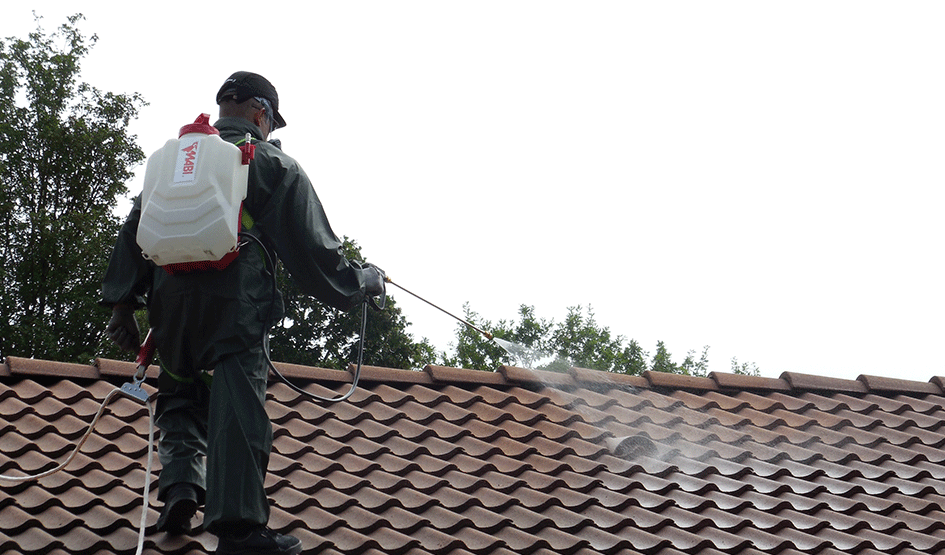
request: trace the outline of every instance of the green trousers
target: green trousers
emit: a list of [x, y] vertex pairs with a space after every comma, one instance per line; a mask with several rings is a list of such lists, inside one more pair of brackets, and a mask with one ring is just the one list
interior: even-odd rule
[[266, 524], [269, 518], [269, 505], [264, 485], [272, 443], [272, 426], [264, 407], [268, 372], [262, 347], [225, 356], [213, 369], [211, 386], [196, 372], [190, 375], [175, 375], [163, 370], [159, 378], [159, 392], [156, 409], [156, 423], [160, 430], [159, 452], [162, 468], [160, 475], [159, 499], [164, 500], [170, 487], [178, 483], [189, 483], [195, 486], [204, 504], [204, 527], [211, 532], [218, 533], [232, 527]]

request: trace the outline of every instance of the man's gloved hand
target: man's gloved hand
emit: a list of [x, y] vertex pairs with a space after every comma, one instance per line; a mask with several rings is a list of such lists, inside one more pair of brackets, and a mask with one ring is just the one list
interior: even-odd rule
[[126, 305], [117, 305], [113, 307], [113, 313], [110, 321], [105, 330], [107, 336], [119, 346], [122, 350], [137, 353], [140, 347], [140, 333], [137, 322], [134, 316], [134, 310], [130, 307]]
[[386, 290], [385, 281], [386, 275], [379, 267], [369, 263], [364, 266], [363, 272], [365, 279], [365, 291], [369, 297], [376, 297], [384, 294]]

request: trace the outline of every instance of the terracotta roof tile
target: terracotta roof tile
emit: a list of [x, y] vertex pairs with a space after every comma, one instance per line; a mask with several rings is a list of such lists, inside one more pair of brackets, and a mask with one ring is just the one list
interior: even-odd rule
[[[307, 401], [282, 384], [271, 383], [268, 394], [275, 439], [266, 486], [273, 500], [272, 527], [299, 536], [311, 552], [425, 555], [507, 554], [744, 555], [930, 553], [945, 549], [945, 397], [942, 378], [913, 382], [868, 376], [846, 381], [786, 372], [778, 380], [716, 373], [704, 378], [652, 373], [637, 378], [575, 368], [562, 375], [505, 367], [494, 373], [430, 366], [419, 372], [371, 367], [362, 375], [363, 387], [347, 402], [328, 406]], [[144, 405], [122, 396], [112, 402], [97, 430], [67, 470], [36, 483], [0, 485], [0, 550], [14, 554], [128, 552], [134, 549], [147, 450], [148, 413]], [[132, 364], [101, 360], [92, 367], [11, 358], [0, 378], [0, 474], [31, 472], [53, 467], [66, 456], [107, 394], [135, 369]], [[308, 391], [333, 396], [346, 390], [352, 372], [279, 365]], [[148, 536], [146, 553], [213, 551], [216, 539], [202, 532], [194, 537]], [[156, 492], [152, 491], [149, 523], [157, 519]]]

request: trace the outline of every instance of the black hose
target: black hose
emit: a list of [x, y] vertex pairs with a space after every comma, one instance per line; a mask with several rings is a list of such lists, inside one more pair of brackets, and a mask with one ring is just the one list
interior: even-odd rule
[[277, 287], [276, 267], [270, 252], [259, 238], [249, 233], [239, 233], [240, 238], [248, 238], [256, 243], [262, 250], [265, 256], [267, 266], [270, 271], [272, 278], [271, 302], [262, 335], [262, 340], [263, 351], [269, 368], [275, 376], [292, 390], [309, 399], [320, 402], [340, 402], [346, 400], [352, 396], [356, 389], [358, 384], [362, 366], [366, 331], [368, 299], [362, 305], [362, 317], [357, 364], [350, 389], [343, 395], [332, 398], [319, 396], [299, 388], [280, 373], [271, 360], [269, 352], [269, 329], [272, 323], [274, 309], [278, 292]]

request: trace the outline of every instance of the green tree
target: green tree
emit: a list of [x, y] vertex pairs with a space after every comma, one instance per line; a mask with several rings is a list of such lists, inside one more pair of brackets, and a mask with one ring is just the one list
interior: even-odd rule
[[[442, 364], [473, 369], [492, 370], [504, 364], [508, 364], [550, 371], [567, 371], [571, 366], [635, 375], [650, 371], [677, 373], [695, 376], [708, 376], [708, 345], [697, 358], [695, 350], [690, 350], [682, 362], [676, 364], [664, 342], [659, 340], [652, 358], [633, 338], [625, 345], [623, 336], [614, 336], [608, 327], [599, 325], [591, 308], [570, 307], [564, 320], [558, 323], [537, 317], [535, 307], [523, 305], [519, 307], [519, 319], [516, 323], [501, 320], [494, 325], [481, 317], [467, 305], [464, 307], [465, 319], [477, 327], [493, 334], [497, 340], [491, 341], [463, 324], [458, 325], [452, 353], [442, 353]], [[759, 375], [758, 367], [752, 363], [739, 365], [733, 357], [732, 372], [744, 374]]]
[[649, 353], [643, 350], [639, 343], [635, 339], [631, 339], [628, 345], [624, 350], [623, 358], [626, 362], [626, 366], [615, 371], [626, 374], [633, 375], [642, 375], [648, 368], [647, 360]]
[[760, 371], [758, 367], [755, 363], [743, 363], [739, 364], [736, 357], [731, 358], [731, 372], [735, 374], [739, 374], [753, 376], [760, 376]]
[[678, 365], [678, 370], [682, 373], [687, 375], [704, 377], [708, 375], [708, 354], [709, 346], [704, 346], [701, 354], [698, 360], [695, 359], [695, 350], [688, 351], [686, 357], [682, 363]]
[[656, 350], [651, 361], [650, 369], [651, 371], [675, 373], [678, 371], [678, 367], [672, 360], [672, 356], [662, 340], [657, 342]]
[[[456, 331], [456, 343], [452, 345], [453, 349], [453, 354], [441, 353], [442, 363], [447, 366], [470, 369], [493, 370], [504, 364], [510, 364], [513, 359], [509, 353], [501, 348], [496, 342], [488, 340], [480, 333], [463, 324], [457, 324]], [[514, 333], [508, 322], [502, 321], [495, 326], [490, 322], [482, 319], [466, 304], [464, 308], [464, 319], [477, 327], [488, 331], [500, 339], [511, 338]]]
[[[270, 342], [271, 358], [276, 361], [326, 368], [345, 369], [349, 362], [356, 362], [360, 346], [362, 313], [360, 308], [345, 312], [338, 311], [303, 293], [285, 271], [280, 271], [278, 281], [285, 300], [286, 318], [273, 327]], [[435, 350], [426, 339], [416, 343], [406, 330], [409, 325], [393, 298], [389, 297], [382, 311], [368, 310], [364, 349], [364, 364], [397, 368], [418, 368], [435, 359]], [[349, 260], [364, 261], [356, 243], [346, 238], [344, 243], [345, 255]]]
[[565, 319], [554, 328], [551, 339], [551, 344], [558, 358], [551, 368], [564, 370], [572, 366], [608, 371], [614, 371], [627, 366], [622, 348], [623, 336], [612, 337], [609, 327], [602, 327], [597, 324], [592, 308], [588, 306], [586, 318], [581, 307], [568, 307], [568, 313]]
[[120, 223], [112, 210], [118, 197], [128, 192], [125, 184], [132, 176], [131, 170], [145, 158], [127, 126], [145, 103], [139, 95], [104, 92], [80, 80], [80, 63], [97, 40], [97, 36], [85, 37], [76, 26], [82, 17], [79, 13], [48, 35], [40, 25], [25, 39], [10, 37], [0, 42], [0, 183], [0, 328], [0, 357], [11, 355], [67, 361], [87, 362], [105, 346], [101, 336], [109, 315], [96, 306], [99, 286]]

